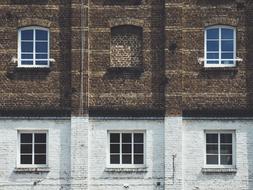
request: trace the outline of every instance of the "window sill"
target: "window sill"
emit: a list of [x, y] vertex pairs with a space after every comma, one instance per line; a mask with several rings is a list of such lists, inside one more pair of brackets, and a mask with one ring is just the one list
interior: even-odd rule
[[40, 167], [34, 168], [30, 167], [32, 168], [28, 167], [18, 167], [13, 170], [17, 173], [46, 173], [50, 172], [50, 168], [48, 167]]
[[142, 167], [144, 168], [105, 168], [105, 170], [103, 171], [108, 172], [117, 172], [121, 173], [125, 172], [130, 173], [130, 172], [137, 173], [143, 173], [147, 172], [147, 167]]
[[237, 169], [235, 168], [202, 168], [202, 173], [236, 173], [237, 171]]
[[231, 67], [220, 67], [216, 66], [218, 67], [203, 67], [203, 70], [208, 71], [236, 71], [239, 69], [235, 66]]

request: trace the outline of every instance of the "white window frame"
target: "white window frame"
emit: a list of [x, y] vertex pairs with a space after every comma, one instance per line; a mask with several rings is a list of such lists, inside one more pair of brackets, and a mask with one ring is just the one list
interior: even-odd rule
[[[146, 131], [142, 130], [109, 130], [107, 134], [107, 168], [145, 168], [146, 164]], [[122, 149], [122, 134], [125, 133], [129, 133], [133, 134], [138, 133], [142, 133], [143, 135], [143, 164], [134, 164], [133, 162], [134, 149], [133, 148], [133, 137], [132, 140], [132, 153], [131, 151], [132, 158], [132, 162], [133, 164], [122, 164]], [[112, 133], [120, 133], [120, 164], [111, 164], [110, 161], [110, 134], [114, 134]]]
[[[204, 41], [204, 67], [235, 67], [236, 65], [236, 61], [241, 61], [241, 59], [237, 59], [236, 54], [237, 51], [236, 46], [236, 40], [237, 42], [236, 35], [236, 28], [231, 26], [223, 25], [213, 25], [215, 26], [210, 26], [205, 28]], [[219, 60], [218, 58], [219, 63], [217, 64], [212, 64], [206, 62], [208, 61], [212, 61], [212, 59], [207, 59], [207, 31], [210, 29], [219, 29], [219, 53]], [[233, 60], [229, 59], [221, 59], [221, 29], [224, 29], [222, 28], [228, 29], [232, 29], [234, 31], [233, 42], [234, 49], [233, 53], [234, 55]], [[221, 64], [221, 61], [223, 61], [226, 60], [233, 61], [233, 64]], [[217, 61], [217, 59], [213, 59], [213, 61]]]
[[[27, 27], [23, 27], [18, 30], [18, 63], [18, 67], [24, 67], [28, 68], [31, 67], [48, 68], [50, 65], [50, 61], [52, 61], [52, 59], [50, 59], [50, 32], [48, 28], [41, 27], [37, 26], [31, 26]], [[33, 65], [27, 65], [21, 64], [21, 32], [25, 30], [33, 30]], [[40, 61], [40, 59], [36, 59], [36, 49], [35, 45], [36, 41], [35, 36], [35, 30], [37, 29], [47, 31], [48, 35], [48, 55], [47, 59], [41, 59], [41, 61], [47, 61], [47, 65], [36, 65], [36, 61]]]
[[[204, 168], [235, 168], [236, 166], [236, 131], [234, 130], [205, 130], [204, 133]], [[220, 164], [220, 134], [232, 134], [232, 164], [230, 165], [224, 165]], [[206, 135], [209, 134], [214, 134], [212, 133], [217, 133], [218, 135], [218, 163], [217, 165], [211, 164], [207, 164], [207, 160], [206, 139]]]
[[[48, 136], [49, 138], [48, 132], [49, 134], [48, 130], [30, 130], [24, 129], [26, 130], [18, 130], [17, 136], [18, 140], [17, 149], [17, 168], [43, 168], [48, 167], [48, 155], [49, 141]], [[46, 164], [22, 164], [20, 162], [21, 154], [20, 149], [21, 141], [20, 137], [22, 133], [23, 134], [26, 133], [31, 133], [33, 134], [32, 151], [32, 162], [34, 163], [34, 134], [43, 133], [47, 134], [46, 135]]]

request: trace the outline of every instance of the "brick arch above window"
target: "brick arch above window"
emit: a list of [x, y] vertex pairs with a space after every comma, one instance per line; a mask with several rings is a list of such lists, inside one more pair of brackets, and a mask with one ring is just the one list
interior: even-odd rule
[[206, 20], [205, 21], [204, 26], [207, 27], [218, 25], [224, 25], [233, 27], [237, 27], [239, 23], [239, 20], [235, 18], [231, 18], [225, 17], [224, 18], [220, 17], [212, 17], [214, 18], [210, 18]]
[[111, 19], [109, 22], [109, 23], [110, 28], [126, 25], [132, 25], [138, 27], [142, 27], [143, 29], [144, 25], [144, 21], [141, 19], [120, 18], [118, 19]]
[[24, 18], [26, 19], [19, 19], [18, 22], [18, 28], [20, 28], [30, 26], [38, 26], [48, 28], [50, 28], [52, 24], [52, 22], [48, 20], [44, 19], [28, 18]]

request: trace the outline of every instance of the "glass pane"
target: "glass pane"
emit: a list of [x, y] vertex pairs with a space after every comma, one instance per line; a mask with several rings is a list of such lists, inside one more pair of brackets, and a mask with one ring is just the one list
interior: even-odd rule
[[223, 143], [232, 143], [232, 134], [221, 134], [220, 137], [220, 142]]
[[217, 61], [207, 61], [207, 64], [219, 64], [219, 63], [218, 59]]
[[219, 51], [219, 42], [217, 41], [207, 41], [207, 51]]
[[35, 149], [35, 153], [46, 153], [46, 144], [35, 144], [34, 147]]
[[111, 144], [110, 147], [110, 152], [113, 153], [120, 153], [120, 145], [118, 144]]
[[232, 53], [222, 53], [221, 55], [221, 59], [233, 59], [234, 58], [234, 54]]
[[120, 143], [120, 134], [118, 133], [111, 133], [110, 136], [110, 142], [113, 143]]
[[143, 155], [134, 155], [134, 164], [144, 164], [143, 157]]
[[122, 155], [122, 164], [131, 164], [132, 163], [131, 159], [131, 155]]
[[43, 52], [47, 53], [48, 51], [48, 43], [46, 42], [36, 42], [36, 52]]
[[36, 54], [36, 59], [48, 59], [48, 54]]
[[224, 51], [233, 51], [234, 50], [233, 45], [233, 41], [231, 40], [227, 40], [229, 41], [221, 41], [221, 50]]
[[33, 40], [33, 30], [23, 30], [25, 31], [21, 31], [21, 40]]
[[135, 134], [134, 135], [134, 142], [137, 143], [143, 143], [143, 134], [141, 133], [137, 133]]
[[213, 29], [207, 29], [207, 39], [219, 39], [219, 29], [217, 28]]
[[21, 65], [33, 65], [33, 61], [21, 61]]
[[127, 134], [129, 133], [126, 133], [122, 134], [122, 142], [125, 143], [131, 143], [132, 141], [131, 136], [132, 138], [132, 134], [131, 133]]
[[35, 155], [35, 156], [34, 160], [35, 164], [46, 164], [46, 155]]
[[206, 162], [208, 164], [212, 164], [213, 165], [218, 164], [218, 155], [207, 155], [206, 158], [207, 159]]
[[232, 165], [232, 155], [221, 155], [221, 164], [224, 165]]
[[230, 60], [223, 60], [222, 59], [221, 64], [234, 64], [234, 61]]
[[33, 59], [33, 54], [21, 54], [21, 59]]
[[21, 45], [21, 52], [33, 52], [33, 42], [22, 42]]
[[235, 30], [231, 29], [222, 28], [221, 31], [221, 38], [224, 39], [233, 39], [234, 37], [234, 31]]
[[209, 154], [218, 154], [218, 145], [206, 145], [206, 153]]
[[32, 134], [31, 133], [23, 134], [25, 133], [21, 134], [21, 143], [32, 143]]
[[217, 53], [207, 53], [207, 59], [219, 59], [219, 54]]
[[32, 164], [32, 155], [21, 155], [20, 159], [20, 163], [23, 164]]
[[220, 153], [223, 154], [232, 154], [232, 145], [221, 145], [220, 149]]
[[48, 61], [36, 61], [36, 65], [48, 65]]
[[48, 40], [48, 32], [43, 30], [36, 30], [36, 40]]
[[143, 153], [143, 144], [134, 144], [134, 153]]
[[39, 133], [35, 134], [35, 143], [46, 143], [46, 134], [44, 133]]
[[120, 156], [118, 155], [111, 155], [110, 158], [110, 163], [113, 164], [120, 164]]
[[129, 144], [122, 144], [122, 153], [131, 153], [131, 148], [132, 150], [131, 146], [133, 145]]
[[32, 144], [21, 144], [21, 148], [20, 152], [23, 153], [32, 153]]
[[206, 134], [206, 143], [218, 143], [218, 134]]

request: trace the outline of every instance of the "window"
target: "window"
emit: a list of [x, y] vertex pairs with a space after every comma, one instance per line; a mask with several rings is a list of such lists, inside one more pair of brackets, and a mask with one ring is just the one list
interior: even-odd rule
[[234, 159], [235, 153], [235, 135], [233, 131], [208, 131], [210, 132], [206, 132], [206, 165], [208, 165], [208, 167], [231, 167], [235, 165], [235, 157]]
[[19, 31], [19, 37], [18, 44], [19, 42], [18, 55], [18, 66], [21, 67], [48, 67], [49, 65], [49, 30], [45, 28], [37, 27], [24, 27], [26, 28], [21, 28]]
[[235, 66], [236, 62], [236, 32], [234, 28], [227, 26], [211, 26], [213, 27], [208, 27], [205, 31], [205, 59], [204, 57], [205, 63], [205, 67], [231, 67]]
[[142, 132], [110, 132], [109, 135], [109, 148], [110, 156], [109, 160], [110, 166], [114, 166], [118, 167], [119, 165], [123, 167], [126, 166], [126, 167], [130, 166], [131, 167], [136, 165], [137, 167], [143, 165], [144, 165], [144, 133]]
[[30, 131], [22, 131], [17, 135], [19, 135], [18, 160], [18, 165], [23, 166], [29, 167], [30, 166], [46, 166], [47, 164], [47, 132], [43, 131], [36, 132]]

